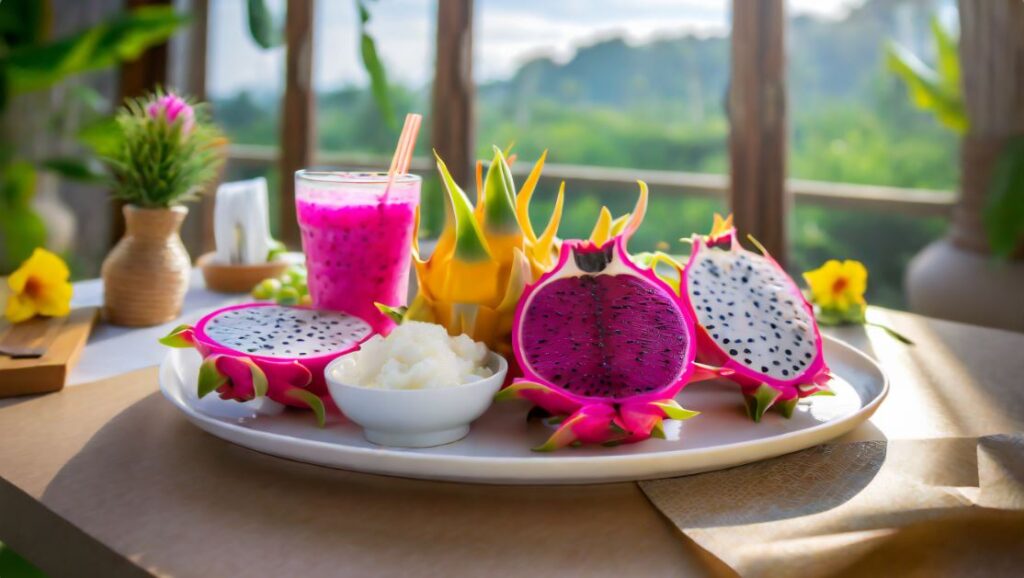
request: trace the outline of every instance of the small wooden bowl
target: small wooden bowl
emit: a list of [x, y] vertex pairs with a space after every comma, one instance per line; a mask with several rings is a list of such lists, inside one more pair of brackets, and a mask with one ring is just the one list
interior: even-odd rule
[[203, 255], [198, 258], [196, 265], [201, 269], [207, 288], [213, 291], [227, 293], [247, 293], [261, 281], [268, 278], [281, 276], [289, 266], [288, 262], [282, 260], [250, 265], [228, 265], [214, 262], [215, 253], [210, 252]]

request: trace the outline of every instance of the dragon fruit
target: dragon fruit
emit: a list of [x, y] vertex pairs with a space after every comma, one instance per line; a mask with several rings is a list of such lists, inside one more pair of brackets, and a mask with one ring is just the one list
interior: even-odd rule
[[696, 351], [695, 321], [686, 297], [677, 294], [651, 271], [635, 265], [626, 249], [627, 241], [639, 225], [646, 209], [647, 189], [642, 181], [639, 202], [619, 234], [609, 237], [614, 228], [609, 214], [601, 219], [592, 240], [564, 241], [555, 267], [526, 289], [515, 314], [512, 348], [525, 376], [498, 393], [498, 399], [523, 398], [554, 417], [550, 421], [561, 425], [537, 451], [549, 451], [569, 445], [596, 443], [611, 445], [640, 441], [663, 433], [662, 419], [687, 419], [697, 414], [681, 407], [673, 398], [693, 378], [718, 376], [716, 371], [693, 364]]
[[700, 361], [733, 370], [730, 380], [740, 385], [744, 395], [748, 415], [757, 422], [771, 406], [776, 405], [785, 417], [790, 418], [799, 399], [816, 394], [831, 394], [827, 386], [831, 376], [823, 356], [822, 341], [811, 307], [794, 281], [760, 245], [761, 255], [745, 249], [739, 243], [731, 217], [723, 219], [717, 213], [710, 236], [694, 235], [692, 253], [681, 273], [681, 293], [688, 296], [699, 324], [697, 331], [697, 354]]
[[413, 265], [417, 276], [418, 294], [408, 308], [397, 308], [377, 303], [378, 308], [397, 322], [408, 320], [436, 323], [445, 326], [451, 335], [466, 334], [511, 360], [510, 336], [514, 311], [525, 285], [553, 266], [557, 242], [556, 234], [564, 203], [564, 182], [559, 193], [550, 219], [544, 230], [538, 235], [529, 219], [529, 205], [544, 166], [546, 153], [540, 156], [517, 195], [508, 160], [500, 149], [493, 147], [494, 157], [485, 174], [481, 161], [476, 164], [476, 205], [471, 204], [468, 196], [454, 180], [442, 159], [435, 154], [446, 199], [446, 222], [431, 256], [422, 258], [417, 240], [419, 221], [417, 213], [412, 241]]
[[159, 341], [172, 347], [195, 347], [203, 358], [198, 381], [198, 393], [200, 398], [214, 391], [223, 399], [246, 401], [265, 395], [272, 400], [289, 406], [314, 410], [319, 425], [323, 426], [325, 415], [325, 402], [330, 400], [324, 377], [324, 368], [332, 359], [358, 349], [360, 344], [374, 334], [370, 324], [359, 318], [343, 313], [299, 307], [285, 307], [270, 303], [251, 303], [221, 308], [201, 318], [195, 326], [181, 325]]

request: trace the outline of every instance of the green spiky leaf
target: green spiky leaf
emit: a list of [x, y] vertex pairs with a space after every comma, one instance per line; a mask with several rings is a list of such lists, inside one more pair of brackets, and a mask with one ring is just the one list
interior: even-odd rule
[[484, 184], [484, 225], [488, 230], [500, 233], [512, 233], [520, 230], [515, 208], [515, 187], [508, 164], [501, 150], [495, 146], [493, 160], [487, 171]]
[[678, 420], [686, 420], [699, 415], [700, 412], [686, 409], [673, 399], [651, 403], [663, 411], [668, 418]]
[[798, 398], [792, 398], [792, 399], [781, 402], [778, 406], [783, 417], [788, 419], [791, 418], [799, 401]]
[[376, 302], [374, 304], [377, 309], [396, 323], [400, 324], [405, 320], [405, 316], [409, 309], [407, 306], [393, 307], [380, 303]]
[[307, 390], [299, 388], [294, 388], [289, 390], [285, 394], [286, 396], [301, 402], [305, 404], [314, 412], [318, 427], [324, 428], [325, 424], [326, 414], [325, 407], [322, 400], [318, 396]]
[[254, 362], [248, 358], [238, 358], [249, 367], [251, 375], [254, 393], [254, 397], [262, 397], [266, 395], [269, 388], [268, 379], [262, 369]]
[[217, 369], [216, 363], [220, 356], [212, 356], [205, 359], [201, 364], [198, 377], [197, 393], [199, 398], [204, 397], [226, 383], [229, 379]]
[[526, 390], [532, 390], [545, 391], [549, 389], [545, 386], [533, 382], [521, 381], [508, 386], [496, 393], [494, 397], [494, 401], [499, 402], [507, 401], [515, 399], [521, 399], [520, 392]]
[[435, 151], [435, 156], [443, 185], [448, 197], [448, 214], [453, 223], [455, 231], [455, 257], [466, 262], [488, 261], [491, 257], [482, 232], [473, 214], [472, 206], [467, 196], [454, 180], [444, 162]]
[[182, 324], [174, 328], [165, 336], [159, 339], [158, 342], [163, 345], [176, 348], [188, 348], [193, 347], [192, 334], [192, 327], [186, 324]]
[[657, 420], [651, 430], [651, 437], [659, 439], [667, 439], [666, 433], [664, 429], [664, 425], [662, 420]]
[[744, 394], [744, 398], [747, 414], [755, 422], [759, 422], [765, 413], [775, 402], [782, 393], [767, 385], [762, 384], [751, 394]]

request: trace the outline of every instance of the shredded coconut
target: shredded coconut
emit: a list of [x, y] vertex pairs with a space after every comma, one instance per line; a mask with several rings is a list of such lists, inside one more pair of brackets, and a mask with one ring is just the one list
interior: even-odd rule
[[442, 326], [430, 323], [406, 321], [394, 329], [386, 338], [376, 335], [362, 344], [360, 350], [349, 354], [347, 361], [339, 366], [337, 378], [344, 383], [370, 388], [393, 389], [431, 389], [466, 384], [492, 375], [493, 371], [484, 364], [488, 351], [485, 345], [474, 341], [466, 335], [451, 337]]

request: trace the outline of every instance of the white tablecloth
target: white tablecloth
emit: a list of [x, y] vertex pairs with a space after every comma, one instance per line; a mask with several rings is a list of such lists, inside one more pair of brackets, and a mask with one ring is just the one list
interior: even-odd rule
[[[157, 340], [165, 335], [174, 327], [182, 323], [195, 321], [205, 312], [227, 304], [247, 300], [246, 294], [228, 295], [206, 291], [199, 270], [193, 270], [190, 287], [179, 319], [159, 326], [140, 328], [121, 327], [102, 323], [97, 324], [78, 362], [69, 375], [67, 385], [71, 386], [111, 377], [130, 371], [159, 364], [166, 352], [165, 348], [156, 345]], [[73, 306], [101, 306], [103, 300], [101, 280], [95, 279], [74, 284]]]

